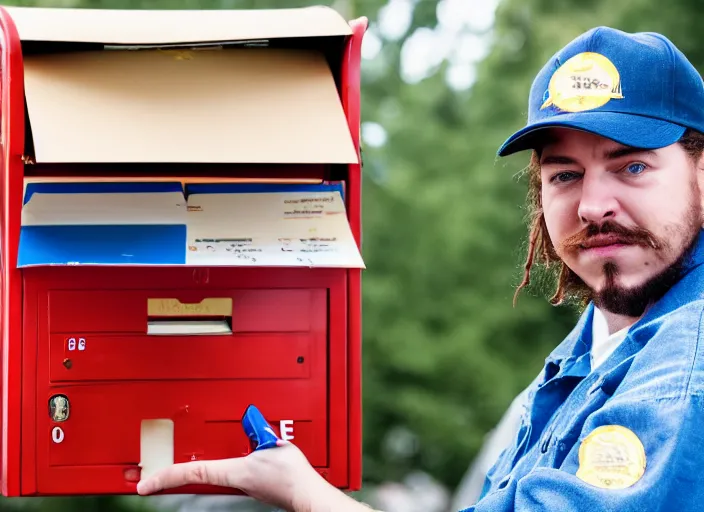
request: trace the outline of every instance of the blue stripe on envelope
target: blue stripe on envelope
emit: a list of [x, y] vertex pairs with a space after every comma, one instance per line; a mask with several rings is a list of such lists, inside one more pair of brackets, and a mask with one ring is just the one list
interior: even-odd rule
[[25, 205], [34, 193], [55, 193], [60, 194], [83, 193], [148, 193], [171, 192], [183, 192], [183, 188], [181, 182], [72, 182], [65, 182], [61, 183], [30, 183], [26, 185], [24, 203]]
[[26, 226], [21, 228], [18, 256], [18, 267], [37, 265], [67, 264], [146, 265], [154, 264], [171, 265], [181, 265], [186, 263], [186, 225], [56, 225], [54, 226]]

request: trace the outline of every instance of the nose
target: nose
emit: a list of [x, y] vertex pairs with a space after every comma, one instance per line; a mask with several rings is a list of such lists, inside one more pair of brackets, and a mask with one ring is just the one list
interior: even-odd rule
[[615, 193], [614, 184], [609, 181], [606, 173], [587, 173], [583, 174], [581, 194], [578, 210], [578, 214], [582, 223], [599, 223], [616, 215], [619, 206]]

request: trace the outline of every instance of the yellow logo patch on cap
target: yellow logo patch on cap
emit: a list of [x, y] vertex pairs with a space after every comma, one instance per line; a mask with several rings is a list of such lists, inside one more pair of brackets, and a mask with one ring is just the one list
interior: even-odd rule
[[575, 112], [590, 110], [604, 105], [612, 99], [623, 99], [619, 72], [611, 61], [603, 55], [591, 52], [584, 52], [570, 58], [554, 72], [548, 86], [548, 97], [542, 105], [541, 110], [552, 105], [564, 111]]
[[643, 445], [637, 435], [626, 427], [615, 425], [609, 425], [596, 428], [583, 440], [579, 450], [579, 467], [576, 476], [585, 482], [600, 488], [609, 489], [621, 489], [629, 487], [638, 482], [645, 472], [646, 464], [646, 457]]

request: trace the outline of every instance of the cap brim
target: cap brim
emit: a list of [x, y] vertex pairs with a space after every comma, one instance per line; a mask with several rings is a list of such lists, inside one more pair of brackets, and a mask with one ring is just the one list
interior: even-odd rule
[[529, 125], [513, 134], [501, 147], [498, 152], [499, 157], [507, 156], [520, 151], [536, 148], [540, 142], [540, 135], [545, 129], [554, 128], [570, 128], [595, 134], [610, 139], [627, 146], [648, 149], [655, 149], [671, 145], [679, 140], [687, 129], [683, 126], [653, 118], [617, 112], [590, 112], [567, 113]]

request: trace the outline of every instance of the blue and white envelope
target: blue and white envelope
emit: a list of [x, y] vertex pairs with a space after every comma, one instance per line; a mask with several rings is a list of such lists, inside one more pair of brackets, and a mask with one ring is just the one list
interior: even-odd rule
[[92, 182], [88, 183], [30, 183], [26, 186], [20, 237], [18, 267], [57, 265], [113, 265], [284, 266], [365, 268], [347, 219], [341, 184], [305, 185], [198, 184], [160, 183]]

